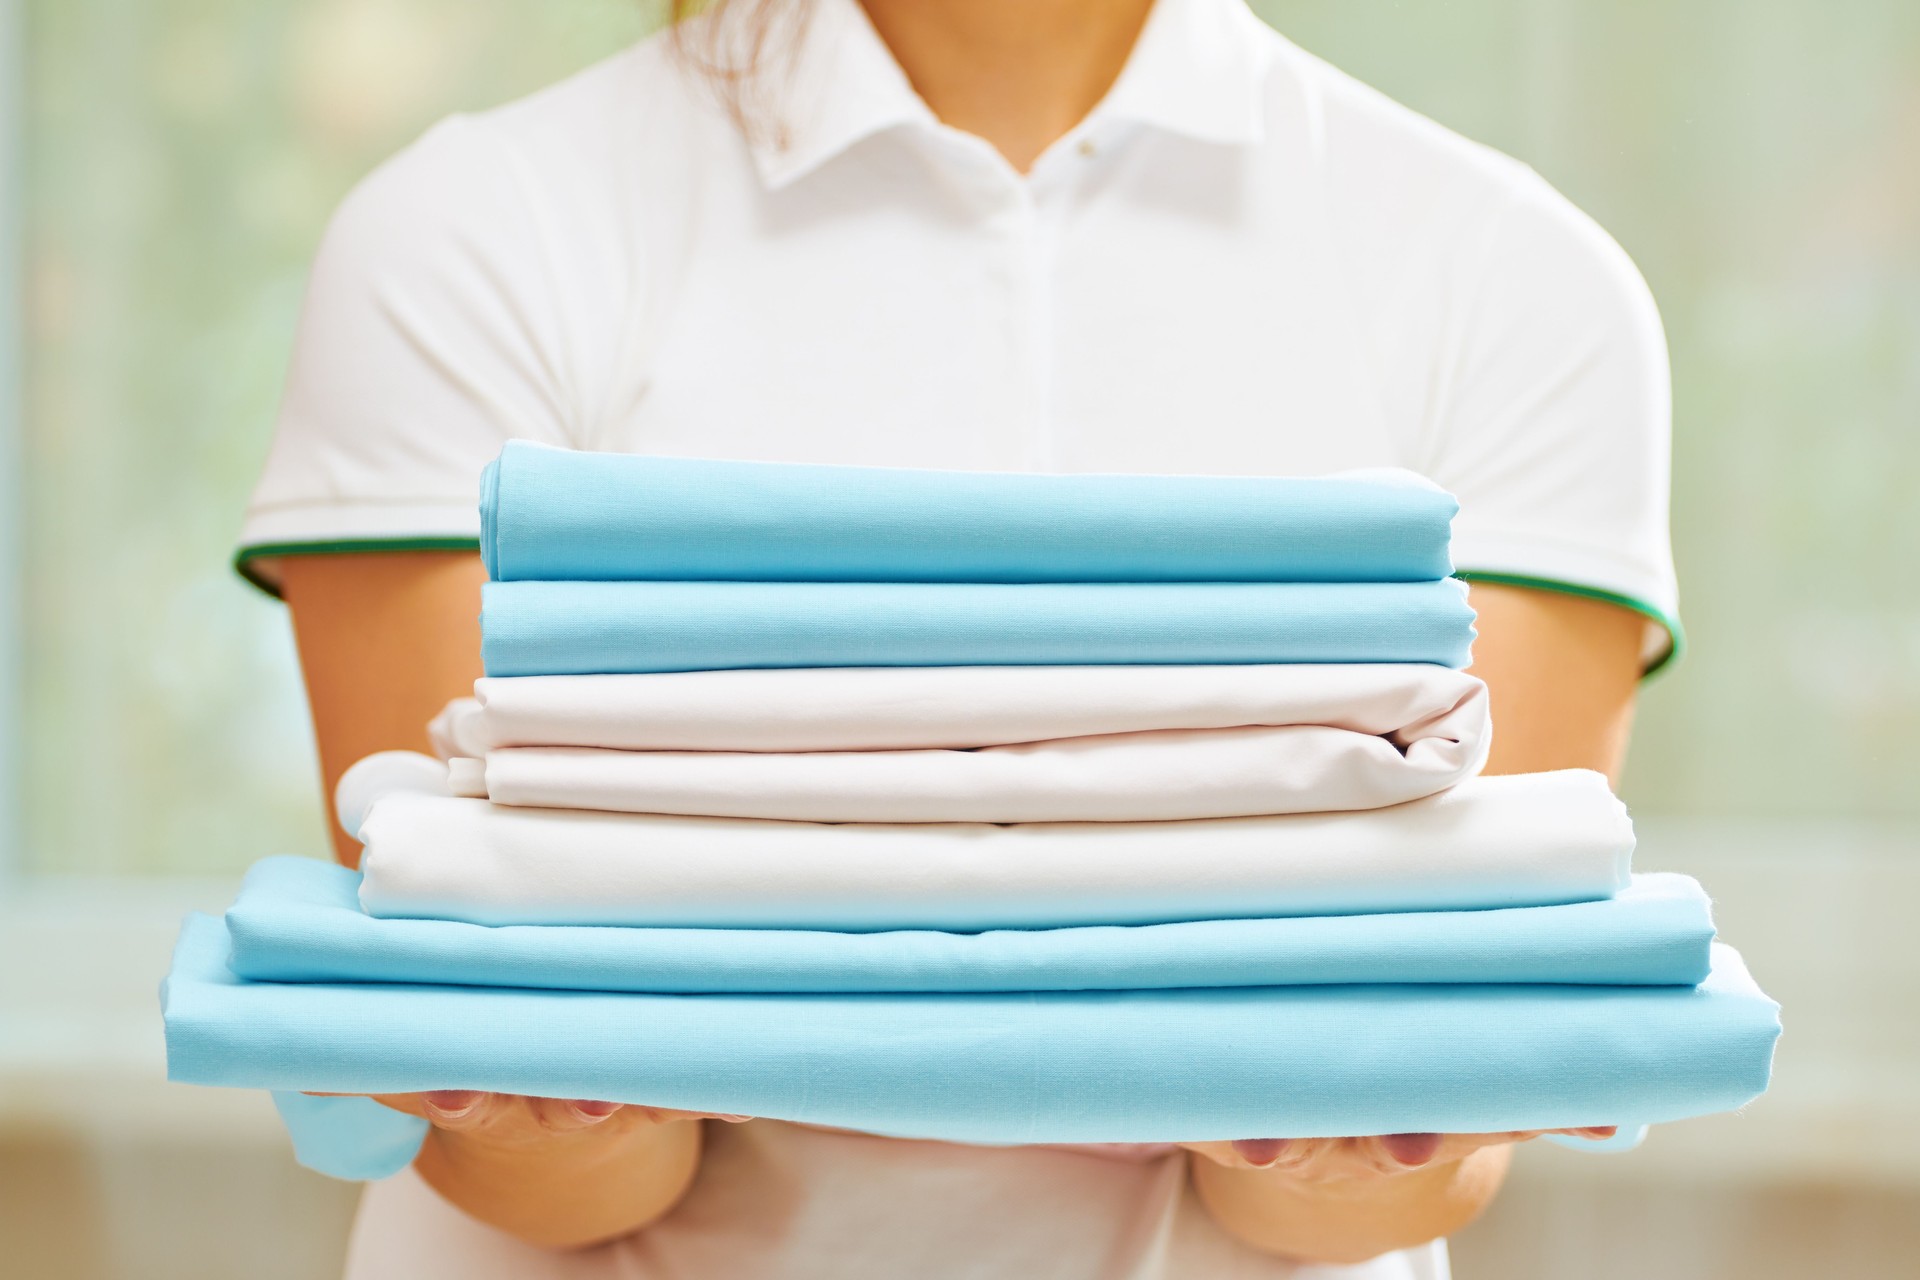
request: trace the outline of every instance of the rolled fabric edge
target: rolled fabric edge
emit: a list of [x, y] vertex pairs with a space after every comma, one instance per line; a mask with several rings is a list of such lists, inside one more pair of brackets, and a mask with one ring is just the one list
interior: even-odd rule
[[378, 801], [388, 795], [403, 792], [437, 795], [447, 795], [447, 767], [433, 757], [415, 751], [396, 750], [373, 753], [350, 765], [337, 782], [333, 796], [336, 819], [343, 830], [357, 840], [366, 819]]

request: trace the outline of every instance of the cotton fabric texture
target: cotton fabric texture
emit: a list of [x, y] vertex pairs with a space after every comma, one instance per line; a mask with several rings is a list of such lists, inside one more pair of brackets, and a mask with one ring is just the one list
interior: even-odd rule
[[363, 825], [361, 903], [371, 915], [460, 920], [481, 924], [563, 924], [871, 930], [917, 928], [961, 931], [1557, 904], [1606, 898], [1626, 885], [1634, 835], [1623, 807], [1596, 772], [1573, 770], [1470, 780], [1435, 796], [1372, 812], [1145, 823], [847, 825], [510, 808], [476, 799], [397, 793], [376, 801]]
[[1154, 730], [1316, 725], [1387, 738], [1404, 749], [1436, 739], [1467, 743], [1486, 736], [1485, 685], [1465, 673], [1427, 664], [1373, 664], [1160, 666], [1149, 671], [1110, 667], [837, 668], [723, 671], [604, 677], [550, 676], [477, 680], [474, 699], [455, 700], [437, 720], [444, 755], [479, 756], [496, 747], [579, 746], [632, 750], [748, 752], [956, 749]]
[[445, 761], [415, 751], [389, 750], [364, 756], [347, 767], [336, 782], [332, 798], [334, 815], [341, 829], [357, 839], [365, 818], [375, 802], [389, 794], [405, 792], [445, 795], [449, 793], [449, 770]]
[[1070, 584], [686, 582], [488, 582], [482, 590], [482, 655], [488, 676], [645, 673], [739, 668], [1244, 663], [1425, 662], [1463, 668], [1469, 660], [1473, 614], [1458, 580], [1412, 583], [1224, 583]]
[[1695, 881], [1676, 875], [1639, 875], [1618, 896], [1593, 903], [1499, 910], [1208, 921], [1133, 927], [1093, 927], [972, 933], [485, 926], [435, 920], [373, 919], [359, 910], [357, 873], [310, 859], [273, 858], [255, 865], [225, 918], [235, 974], [256, 981], [417, 983], [663, 993], [1115, 990], [1357, 983], [1459, 983], [1694, 984], [1706, 977], [1713, 929], [1707, 898]]
[[317, 1096], [296, 1090], [274, 1090], [271, 1097], [291, 1140], [295, 1159], [300, 1165], [333, 1178], [352, 1181], [374, 1181], [390, 1178], [407, 1168], [418, 1154], [431, 1125], [425, 1119], [397, 1111], [364, 1096]]
[[1456, 742], [1405, 756], [1387, 739], [1316, 726], [1146, 732], [964, 750], [769, 753], [637, 752], [582, 748], [502, 748], [477, 761], [456, 761], [454, 792], [513, 806], [842, 823], [952, 823], [1132, 822], [1374, 809], [1430, 795], [1467, 777], [1472, 757]]
[[170, 1077], [183, 1083], [363, 1093], [465, 1088], [558, 1097], [582, 1097], [799, 1121], [885, 1134], [977, 1142], [1145, 1142], [1416, 1131], [1475, 1132], [1666, 1120], [1736, 1108], [1765, 1089], [1778, 1015], [1728, 948], [1715, 947], [1712, 975], [1699, 988], [1451, 985], [1278, 987], [1140, 992], [800, 995], [651, 995], [440, 986], [243, 983], [230, 972], [228, 931], [217, 917], [194, 916], [185, 927], [164, 994]]
[[728, 580], [997, 583], [1255, 581], [1389, 582], [1440, 579], [1450, 575], [1449, 526], [1458, 504], [1431, 482], [1403, 470], [1309, 479], [1234, 476], [1062, 475], [800, 465], [582, 452], [510, 440], [482, 475], [480, 552], [495, 580]]
[[809, 669], [480, 680], [474, 698], [449, 703], [430, 731], [440, 755], [485, 760], [456, 768], [456, 794], [489, 795], [496, 803], [696, 815], [876, 822], [1146, 820], [1383, 807], [1437, 792], [1479, 771], [1489, 744], [1486, 688], [1474, 677], [1428, 664], [1332, 664], [1327, 666]]

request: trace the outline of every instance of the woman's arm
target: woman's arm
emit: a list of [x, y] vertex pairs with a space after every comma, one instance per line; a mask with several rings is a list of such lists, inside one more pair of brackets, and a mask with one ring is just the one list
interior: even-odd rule
[[[380, 1101], [434, 1122], [414, 1167], [443, 1197], [473, 1217], [539, 1246], [574, 1247], [627, 1235], [662, 1216], [683, 1194], [698, 1168], [702, 1134], [698, 1119], [648, 1108], [462, 1092], [383, 1096]], [[323, 555], [286, 558], [282, 585], [292, 616], [328, 794], [349, 764], [377, 750], [427, 749], [426, 724], [451, 698], [468, 695], [481, 671], [478, 616], [484, 571], [475, 553], [418, 552]], [[358, 865], [360, 847], [330, 820], [337, 857], [348, 866]]]
[[451, 699], [471, 695], [474, 681], [482, 674], [478, 615], [484, 570], [476, 552], [407, 552], [290, 556], [281, 562], [283, 595], [289, 607], [319, 749], [328, 821], [337, 859], [357, 868], [361, 847], [333, 819], [331, 797], [340, 775], [357, 760], [382, 750], [430, 750], [425, 726]]
[[[1397, 1135], [1381, 1138], [1201, 1144], [1191, 1168], [1197, 1193], [1217, 1222], [1230, 1234], [1263, 1251], [1317, 1262], [1352, 1263], [1451, 1234], [1477, 1217], [1500, 1188], [1514, 1144], [1535, 1134]], [[1489, 685], [1495, 728], [1488, 773], [1514, 773], [1576, 767], [1592, 768], [1617, 780], [1630, 727], [1644, 619], [1619, 606], [1562, 594], [1482, 584], [1470, 590], [1479, 625], [1473, 670]]]

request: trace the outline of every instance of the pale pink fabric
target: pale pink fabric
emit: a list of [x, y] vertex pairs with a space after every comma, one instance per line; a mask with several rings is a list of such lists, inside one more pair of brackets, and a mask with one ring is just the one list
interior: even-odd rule
[[659, 676], [555, 677], [482, 680], [478, 699], [454, 704], [434, 723], [435, 746], [447, 755], [485, 761], [455, 768], [455, 790], [507, 805], [704, 816], [871, 823], [1149, 821], [1373, 809], [1432, 795], [1472, 775], [1485, 759], [1489, 735], [1486, 690], [1475, 678], [1436, 666], [965, 668], [711, 672]]
[[476, 698], [453, 703], [436, 722], [435, 738], [442, 755], [477, 756], [501, 747], [558, 746], [671, 751], [772, 752], [962, 749], [1154, 730], [1281, 726], [1322, 726], [1389, 738], [1403, 745], [1450, 737], [1483, 748], [1486, 722], [1484, 686], [1471, 675], [1426, 664], [1313, 664], [1297, 665], [864, 668], [722, 671], [646, 675], [491, 678], [476, 682]]
[[1485, 735], [1449, 726], [1402, 749], [1387, 738], [1319, 724], [1111, 734], [966, 750], [751, 753], [622, 751], [561, 747], [509, 748], [487, 753], [480, 781], [491, 800], [505, 805], [843, 823], [1034, 822], [1154, 821], [1381, 808], [1426, 796], [1461, 781], [1477, 762]]

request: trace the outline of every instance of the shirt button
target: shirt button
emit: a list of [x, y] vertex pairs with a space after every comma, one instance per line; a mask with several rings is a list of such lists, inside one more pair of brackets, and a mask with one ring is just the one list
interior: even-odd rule
[[1098, 149], [1092, 138], [1084, 138], [1079, 141], [1076, 149], [1079, 155], [1084, 158], [1093, 158], [1097, 153]]

